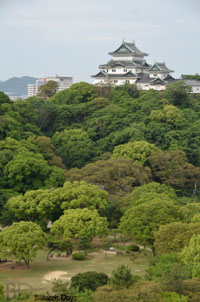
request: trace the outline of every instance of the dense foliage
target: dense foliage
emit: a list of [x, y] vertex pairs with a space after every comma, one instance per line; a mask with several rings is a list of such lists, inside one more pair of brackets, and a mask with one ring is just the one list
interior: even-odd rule
[[[125, 238], [152, 249], [154, 258], [143, 281], [135, 280], [128, 268], [122, 267], [113, 274], [110, 284], [97, 289], [91, 299], [91, 287], [85, 286], [86, 291], [81, 293], [83, 298], [95, 301], [119, 301], [123, 295], [125, 301], [160, 301], [164, 302], [177, 301], [198, 301], [200, 293], [200, 285], [196, 279], [200, 277], [199, 240], [200, 220], [200, 95], [190, 93], [192, 88], [181, 81], [167, 86], [165, 91], [140, 91], [133, 85], [127, 84], [119, 87], [107, 86], [95, 86], [84, 82], [73, 84], [70, 88], [52, 95], [47, 93], [41, 94], [42, 98], [34, 97], [13, 102], [4, 93], [0, 92], [0, 223], [4, 230], [0, 234], [1, 258], [8, 256], [29, 263], [35, 256], [38, 249], [47, 243], [49, 252], [56, 250], [72, 250], [72, 240], [79, 244], [80, 249], [87, 251], [92, 239], [96, 236], [108, 241], [109, 228], [113, 228]], [[48, 241], [45, 234], [48, 224], [52, 224]], [[84, 281], [90, 283], [91, 274]]]

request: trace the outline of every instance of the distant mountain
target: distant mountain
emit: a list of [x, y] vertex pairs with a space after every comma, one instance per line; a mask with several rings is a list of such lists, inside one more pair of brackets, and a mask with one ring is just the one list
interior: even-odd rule
[[9, 79], [5, 81], [0, 81], [0, 91], [2, 91], [9, 95], [10, 96], [20, 96], [27, 95], [27, 85], [30, 84], [34, 84], [37, 79], [37, 78], [26, 76], [25, 76], [18, 78], [19, 77], [14, 77]]

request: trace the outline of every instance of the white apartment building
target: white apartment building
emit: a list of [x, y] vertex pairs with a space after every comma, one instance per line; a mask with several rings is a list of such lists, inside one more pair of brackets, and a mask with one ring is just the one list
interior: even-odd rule
[[54, 76], [43, 78], [38, 79], [35, 84], [28, 84], [28, 97], [29, 97], [37, 95], [38, 91], [40, 85], [46, 84], [48, 81], [52, 80], [58, 83], [58, 87], [57, 91], [60, 91], [69, 88], [73, 83], [73, 78], [71, 77], [65, 77], [59, 76], [55, 74]]

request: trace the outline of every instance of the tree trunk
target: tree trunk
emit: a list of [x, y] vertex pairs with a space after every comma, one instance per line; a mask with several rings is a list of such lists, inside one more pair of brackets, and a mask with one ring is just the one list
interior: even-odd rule
[[154, 258], [156, 255], [156, 251], [154, 246], [150, 249], [152, 249], [152, 254]]
[[46, 260], [47, 262], [49, 259], [50, 254], [57, 248], [53, 248], [51, 249], [50, 249], [47, 255]]

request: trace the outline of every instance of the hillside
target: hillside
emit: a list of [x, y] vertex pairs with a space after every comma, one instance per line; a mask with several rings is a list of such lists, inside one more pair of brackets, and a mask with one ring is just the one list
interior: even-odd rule
[[6, 93], [11, 96], [20, 96], [27, 95], [27, 85], [30, 84], [34, 84], [37, 79], [37, 78], [26, 76], [22, 76], [24, 77], [14, 77], [9, 79], [5, 81], [0, 81], [0, 91], [2, 91]]

